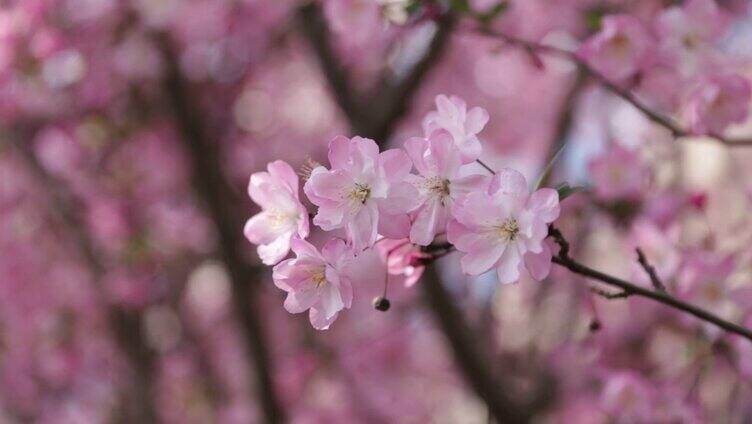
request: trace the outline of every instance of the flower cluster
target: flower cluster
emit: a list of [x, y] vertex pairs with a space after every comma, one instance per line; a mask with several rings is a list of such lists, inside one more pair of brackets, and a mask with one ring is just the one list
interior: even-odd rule
[[[269, 164], [267, 172], [254, 173], [250, 178], [249, 195], [263, 210], [247, 222], [245, 234], [249, 241], [258, 245], [258, 253], [264, 264], [275, 265], [273, 275], [275, 285], [289, 293], [284, 307], [293, 314], [310, 310], [310, 321], [316, 329], [328, 329], [341, 309], [350, 307], [352, 301], [353, 259], [379, 243], [391, 247], [382, 254], [390, 273], [404, 273], [410, 286], [419, 278], [423, 266], [435, 258], [435, 243], [442, 243], [441, 253], [457, 250], [462, 253], [461, 268], [468, 275], [478, 275], [496, 268], [499, 283], [516, 283], [525, 269], [536, 281], [545, 278], [550, 270], [551, 253], [545, 242], [549, 224], [559, 216], [559, 198], [557, 190], [545, 188], [531, 192], [524, 175], [507, 167], [492, 175], [477, 173], [472, 165], [481, 155], [481, 145], [477, 135], [488, 121], [488, 112], [478, 107], [469, 110], [460, 98], [439, 95], [436, 99], [437, 110], [429, 113], [423, 121], [424, 136], [406, 139], [403, 148], [380, 151], [377, 142], [368, 138], [338, 136], [329, 143], [329, 168], [318, 166], [312, 169], [302, 190], [316, 209], [312, 222], [322, 230], [336, 233], [320, 251], [305, 240], [309, 234], [309, 215], [299, 198], [299, 180], [291, 166], [279, 160]], [[283, 260], [291, 248], [297, 258]]]

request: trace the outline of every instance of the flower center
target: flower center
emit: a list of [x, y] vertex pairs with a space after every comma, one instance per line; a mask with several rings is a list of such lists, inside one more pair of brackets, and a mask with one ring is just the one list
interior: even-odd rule
[[356, 183], [353, 189], [349, 194], [350, 198], [359, 202], [365, 204], [370, 195], [371, 191], [370, 186], [364, 184]]
[[434, 177], [427, 180], [426, 183], [428, 190], [435, 195], [441, 198], [448, 196], [450, 193], [450, 181], [446, 179], [442, 179], [438, 177]]
[[277, 209], [272, 209], [268, 211], [268, 216], [271, 227], [277, 229], [285, 227], [289, 225], [296, 217], [296, 215], [290, 212], [285, 211]]
[[319, 288], [326, 284], [327, 282], [325, 274], [325, 268], [322, 267], [321, 269], [315, 271], [312, 276], [312, 280], [317, 288]]
[[519, 232], [519, 225], [516, 219], [510, 218], [504, 222], [496, 228], [500, 237], [508, 241], [513, 241], [516, 239]]

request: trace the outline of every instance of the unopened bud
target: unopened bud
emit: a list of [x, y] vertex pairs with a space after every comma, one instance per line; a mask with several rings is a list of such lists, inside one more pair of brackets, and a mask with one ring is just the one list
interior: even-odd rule
[[374, 308], [377, 310], [384, 312], [384, 311], [388, 311], [390, 307], [390, 301], [384, 297], [380, 296], [375, 298], [374, 297], [373, 304]]

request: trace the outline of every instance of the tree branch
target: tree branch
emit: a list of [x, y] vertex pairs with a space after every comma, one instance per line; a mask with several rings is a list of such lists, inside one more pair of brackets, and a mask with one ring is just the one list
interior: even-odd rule
[[475, 392], [486, 404], [490, 413], [499, 423], [525, 423], [531, 421], [530, 410], [521, 407], [520, 403], [510, 398], [502, 383], [497, 380], [489, 370], [488, 360], [477, 347], [479, 341], [454, 304], [451, 297], [442, 284], [434, 266], [427, 266], [423, 277], [422, 286], [429, 305], [437, 322], [452, 350], [456, 362], [466, 380]]
[[[40, 189], [45, 190], [45, 198], [50, 200], [51, 208], [62, 221], [67, 232], [74, 241], [75, 247], [88, 267], [92, 271], [97, 296], [105, 306], [107, 323], [121, 349], [125, 354], [134, 372], [135, 383], [127, 402], [131, 403], [125, 408], [131, 416], [126, 419], [135, 422], [151, 423], [156, 422], [156, 415], [152, 399], [152, 381], [154, 358], [154, 352], [147, 346], [142, 329], [140, 313], [113, 305], [108, 305], [107, 297], [102, 283], [106, 270], [103, 259], [97, 254], [95, 244], [87, 230], [87, 226], [77, 212], [83, 209], [65, 183], [52, 175], [39, 163], [34, 153], [27, 148], [19, 138], [18, 131], [12, 130], [6, 135], [10, 145], [24, 161], [29, 169], [39, 182]], [[27, 138], [33, 131], [18, 130], [24, 133], [23, 138]]]
[[669, 295], [665, 292], [649, 289], [593, 269], [576, 261], [569, 256], [569, 244], [560, 231], [551, 225], [548, 233], [560, 247], [559, 253], [552, 258], [553, 262], [575, 273], [618, 288], [630, 295], [635, 295], [647, 298], [692, 315], [702, 320], [713, 324], [727, 331], [752, 341], [752, 330], [723, 319], [705, 310]]
[[642, 250], [639, 247], [635, 249], [638, 257], [638, 262], [648, 275], [655, 290], [666, 293], [666, 289], [664, 285], [658, 276], [654, 267], [649, 264]]
[[[516, 46], [532, 52], [555, 55], [571, 61], [577, 65], [580, 69], [606, 89], [629, 103], [641, 112], [650, 120], [668, 130], [675, 137], [692, 137], [699, 136], [683, 128], [672, 119], [651, 108], [643, 102], [632, 92], [628, 89], [621, 87], [596, 70], [580, 58], [574, 52], [549, 45], [526, 40], [486, 27], [477, 27], [474, 31], [485, 36], [499, 39], [510, 45]], [[730, 138], [717, 134], [707, 134], [706, 136], [714, 139], [721, 143], [730, 147], [752, 146], [752, 138]]]
[[256, 294], [257, 286], [253, 283], [259, 278], [260, 270], [246, 263], [239, 250], [242, 240], [242, 220], [233, 208], [238, 202], [234, 201], [232, 186], [227, 182], [223, 173], [218, 149], [207, 140], [207, 135], [198, 111], [194, 108], [188, 96], [188, 86], [181, 73], [169, 39], [163, 35], [156, 38], [167, 66], [167, 72], [164, 87], [172, 107], [176, 123], [181, 134], [193, 165], [193, 184], [217, 230], [220, 246], [220, 255], [228, 270], [232, 284], [234, 308], [235, 313], [241, 320], [246, 345], [252, 357], [256, 384], [256, 389], [266, 422], [271, 423], [283, 422], [284, 418], [280, 403], [276, 396], [273, 382], [270, 374], [271, 366], [259, 315]]
[[310, 2], [299, 9], [301, 27], [315, 55], [332, 90], [335, 100], [349, 121], [353, 133], [376, 140], [380, 144], [384, 144], [393, 131], [395, 126], [406, 113], [411, 101], [425, 77], [443, 55], [456, 21], [453, 15], [448, 13], [441, 16], [436, 21], [438, 28], [425, 54], [402, 80], [396, 82], [385, 76], [375, 91], [375, 96], [368, 96], [358, 92], [352, 86], [348, 75], [341, 65], [332, 46], [331, 35], [319, 6], [316, 2]]

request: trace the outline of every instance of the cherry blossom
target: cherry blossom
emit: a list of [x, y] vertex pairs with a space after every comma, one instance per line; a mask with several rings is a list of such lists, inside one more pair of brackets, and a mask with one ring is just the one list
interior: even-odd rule
[[590, 161], [588, 167], [592, 178], [596, 196], [605, 201], [628, 200], [638, 200], [642, 194], [649, 180], [649, 172], [638, 152], [624, 148], [619, 143], [614, 143], [609, 150]]
[[267, 172], [252, 173], [249, 184], [248, 192], [252, 200], [262, 207], [262, 211], [248, 220], [243, 231], [250, 242], [259, 245], [258, 253], [264, 264], [269, 265], [276, 264], [288, 254], [292, 238], [296, 236], [303, 238], [307, 237], [309, 232], [308, 213], [304, 206], [300, 203], [298, 195], [299, 189], [298, 177], [290, 165], [283, 161], [275, 161], [267, 165]]
[[457, 202], [453, 211], [454, 219], [449, 223], [447, 233], [448, 240], [460, 251], [466, 254], [461, 259], [462, 270], [471, 275], [481, 274], [496, 267], [499, 282], [503, 284], [515, 282], [519, 279], [522, 269], [526, 268], [532, 277], [537, 280], [545, 278], [549, 272], [551, 260], [551, 252], [547, 245], [543, 242], [547, 235], [547, 224], [553, 222], [559, 215], [559, 199], [556, 190], [544, 188], [530, 193], [524, 176], [518, 172], [508, 168], [500, 171], [495, 175], [487, 192], [476, 191], [469, 194]]
[[431, 243], [436, 235], [445, 231], [452, 206], [459, 197], [474, 190], [482, 190], [488, 185], [490, 178], [479, 174], [461, 176], [462, 159], [460, 151], [454, 143], [451, 134], [443, 130], [439, 130], [429, 135], [428, 139], [420, 138], [412, 138], [407, 140], [404, 147], [412, 161], [419, 175], [410, 175], [410, 181], [418, 189], [420, 206], [413, 212], [414, 216], [410, 232], [410, 240], [419, 245], [425, 246]]
[[579, 49], [577, 54], [605, 76], [614, 81], [622, 81], [632, 77], [642, 70], [650, 66], [654, 59], [654, 41], [645, 27], [638, 19], [630, 15], [611, 15], [603, 18], [601, 30], [586, 41]]
[[401, 275], [405, 277], [404, 281], [405, 287], [411, 287], [419, 280], [425, 269], [424, 261], [430, 257], [422, 252], [419, 247], [411, 243], [409, 239], [386, 239], [379, 240], [376, 246], [379, 254], [387, 267], [387, 272], [391, 275]]
[[312, 222], [327, 231], [345, 227], [348, 239], [356, 251], [372, 246], [380, 233], [387, 236], [406, 232], [409, 225], [407, 214], [417, 206], [417, 190], [405, 180], [412, 166], [409, 158], [402, 150], [392, 149], [380, 153], [377, 145], [373, 140], [357, 137], [350, 139], [341, 136], [333, 139], [329, 145], [329, 158], [332, 168], [328, 170], [322, 166], [316, 167], [303, 188], [310, 201], [319, 207]]
[[276, 286], [288, 293], [284, 306], [289, 313], [299, 313], [309, 310], [309, 318], [313, 327], [319, 330], [327, 330], [336, 319], [340, 310], [351, 307], [353, 295], [351, 282], [345, 270], [351, 261], [352, 252], [342, 239], [333, 239], [326, 243], [320, 252], [312, 245], [304, 240], [295, 238], [290, 244], [297, 258], [283, 261], [274, 267], [273, 279]]
[[687, 116], [693, 132], [697, 134], [720, 134], [731, 124], [743, 122], [748, 116], [750, 99], [752, 94], [749, 81], [744, 77], [737, 75], [713, 75], [704, 79], [692, 93], [687, 103]]
[[425, 136], [430, 136], [435, 130], [442, 129], [448, 131], [452, 136], [462, 155], [462, 163], [470, 163], [479, 158], [482, 150], [477, 134], [482, 131], [489, 119], [488, 111], [477, 106], [468, 111], [465, 101], [455, 96], [438, 95], [435, 99], [436, 110], [428, 113], [422, 121]]

